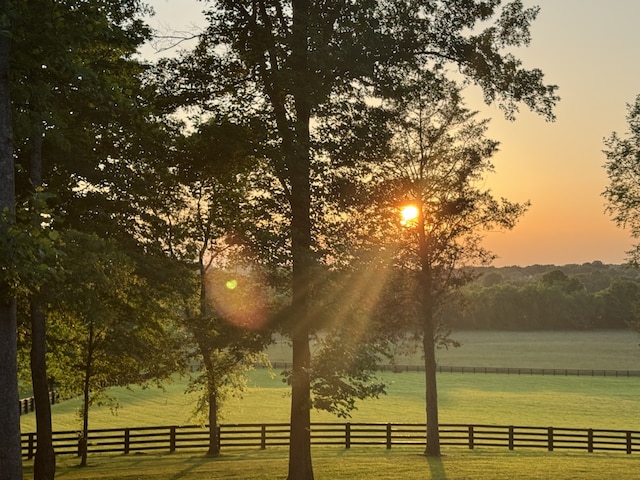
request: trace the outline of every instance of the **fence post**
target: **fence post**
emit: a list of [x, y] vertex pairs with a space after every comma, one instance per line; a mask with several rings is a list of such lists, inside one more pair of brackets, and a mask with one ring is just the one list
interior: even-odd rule
[[386, 429], [386, 447], [387, 449], [391, 449], [392, 445], [392, 431], [391, 424], [387, 422]]
[[29, 460], [33, 459], [34, 455], [35, 437], [35, 433], [29, 433], [28, 442], [28, 458]]
[[474, 449], [474, 427], [473, 425], [469, 425], [468, 428], [468, 441], [469, 449]]
[[174, 453], [176, 449], [176, 427], [171, 425], [170, 430], [170, 453]]
[[351, 445], [351, 424], [347, 422], [345, 425], [345, 447], [346, 449], [350, 449]]
[[262, 424], [261, 427], [261, 444], [260, 448], [263, 450], [266, 449], [266, 424]]
[[627, 433], [626, 431], [626, 453], [628, 454], [632, 454], [632, 433], [628, 431]]
[[129, 454], [130, 450], [130, 430], [129, 428], [125, 428], [124, 433], [124, 455]]
[[554, 449], [554, 440], [553, 427], [548, 427], [548, 449], [549, 451], [553, 451]]
[[593, 429], [588, 429], [588, 451], [589, 453], [593, 453], [594, 449], [594, 434]]
[[514, 426], [509, 426], [508, 431], [509, 439], [508, 437], [509, 446], [509, 450], [514, 450], [514, 442], [515, 444], [514, 437]]

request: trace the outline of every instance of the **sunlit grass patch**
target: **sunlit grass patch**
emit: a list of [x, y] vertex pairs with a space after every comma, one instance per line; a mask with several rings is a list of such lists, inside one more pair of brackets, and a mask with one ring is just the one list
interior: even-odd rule
[[[493, 449], [485, 450], [451, 449], [440, 459], [424, 458], [419, 448], [401, 448], [379, 451], [369, 447], [348, 450], [324, 447], [312, 449], [316, 480], [367, 480], [374, 479], [397, 480], [417, 479], [424, 480], [459, 480], [463, 479], [486, 480], [568, 480], [639, 479], [637, 457], [617, 454], [583, 454], [530, 451], [505, 452]], [[193, 480], [205, 478], [244, 480], [269, 480], [286, 477], [287, 461], [286, 447], [264, 450], [237, 450], [212, 458], [201, 455], [178, 454], [164, 455], [146, 454], [122, 456], [95, 455], [89, 459], [89, 467], [82, 469], [77, 466], [77, 459], [67, 457], [58, 459], [57, 478], [68, 480], [94, 479], [105, 480], [135, 479], [144, 480], [163, 480], [170, 479]], [[32, 462], [26, 462], [25, 478], [32, 477]]]

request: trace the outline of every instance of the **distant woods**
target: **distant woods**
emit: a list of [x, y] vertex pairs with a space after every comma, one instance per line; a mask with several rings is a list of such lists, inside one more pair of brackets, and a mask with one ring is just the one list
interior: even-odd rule
[[640, 328], [640, 271], [625, 266], [605, 265], [600, 262], [579, 265], [554, 266], [550, 265], [537, 265], [526, 267], [483, 268], [476, 270], [477, 279], [461, 290], [459, 298], [449, 304], [442, 312], [444, 318], [453, 329], [551, 330]]

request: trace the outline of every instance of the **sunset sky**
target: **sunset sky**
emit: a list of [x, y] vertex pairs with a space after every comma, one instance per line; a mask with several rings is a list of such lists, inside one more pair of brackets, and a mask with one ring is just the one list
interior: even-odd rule
[[[622, 263], [632, 242], [628, 232], [616, 227], [605, 212], [605, 204], [601, 193], [608, 182], [604, 169], [603, 139], [615, 131], [621, 134], [627, 131], [626, 104], [631, 103], [640, 92], [640, 30], [637, 25], [640, 14], [640, 0], [523, 0], [525, 6], [539, 5], [541, 10], [532, 30], [532, 41], [530, 47], [515, 52], [527, 68], [542, 68], [547, 83], [558, 84], [561, 100], [556, 109], [557, 120], [551, 124], [522, 108], [515, 122], [507, 122], [496, 107], [483, 105], [477, 91], [468, 91], [468, 106], [480, 110], [482, 117], [491, 118], [490, 137], [501, 142], [500, 152], [494, 158], [496, 172], [486, 181], [495, 194], [513, 201], [531, 201], [531, 208], [512, 231], [488, 233], [485, 244], [499, 257], [494, 264], [498, 266], [513, 265], [586, 263], [597, 260], [607, 263]], [[150, 24], [161, 31], [191, 31], [205, 23], [202, 15], [203, 3], [196, 0], [148, 0], [157, 12]]]

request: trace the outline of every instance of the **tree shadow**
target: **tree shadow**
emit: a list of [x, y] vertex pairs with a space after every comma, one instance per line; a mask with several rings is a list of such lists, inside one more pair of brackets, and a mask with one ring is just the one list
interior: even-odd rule
[[221, 456], [211, 456], [206, 455], [202, 456], [199, 456], [191, 459], [181, 471], [177, 472], [169, 478], [172, 480], [178, 480], [185, 477], [190, 474], [195, 470], [205, 464], [206, 464], [215, 459], [219, 459]]
[[447, 476], [445, 468], [443, 461], [441, 457], [426, 457], [426, 460], [429, 466], [431, 480], [447, 480]]

